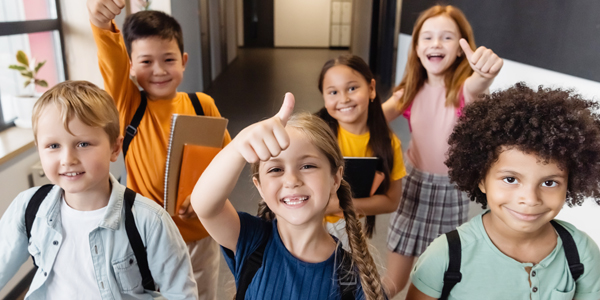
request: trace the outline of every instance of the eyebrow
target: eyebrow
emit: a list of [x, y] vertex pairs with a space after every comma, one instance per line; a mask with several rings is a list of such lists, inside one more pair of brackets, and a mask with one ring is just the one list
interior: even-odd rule
[[[446, 33], [457, 34], [457, 33], [453, 31], [443, 30], [442, 33]], [[421, 32], [421, 34], [426, 33], [433, 33], [433, 31], [427, 30], [429, 31], [425, 31]]]
[[[317, 158], [317, 156], [315, 155], [305, 154], [298, 159], [301, 160], [308, 158]], [[281, 158], [273, 158], [269, 160], [264, 163], [271, 162], [280, 162], [281, 160]]]
[[[359, 82], [354, 80], [352, 81], [347, 82], [347, 84], [356, 83], [357, 83]], [[327, 87], [326, 88], [326, 89], [335, 88], [335, 86], [329, 86]]]
[[[143, 55], [139, 55], [137, 56], [138, 60], [140, 58], [150, 57], [153, 57], [153, 55], [148, 54], [144, 54]], [[165, 53], [161, 56], [176, 55], [176, 52], [168, 52], [166, 53]]]

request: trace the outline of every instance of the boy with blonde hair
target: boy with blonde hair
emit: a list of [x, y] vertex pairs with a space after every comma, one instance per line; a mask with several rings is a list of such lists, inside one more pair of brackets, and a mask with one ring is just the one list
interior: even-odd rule
[[[183, 49], [183, 40], [181, 27], [173, 17], [158, 11], [142, 11], [128, 16], [123, 26], [123, 36], [116, 26], [114, 19], [124, 7], [124, 0], [88, 0], [87, 4], [92, 30], [98, 49], [99, 65], [107, 92], [113, 96], [120, 114], [121, 130], [125, 137], [124, 152], [128, 187], [162, 205], [164, 196], [164, 178], [172, 114], [201, 115], [221, 117], [212, 97], [202, 93], [185, 93], [176, 91], [182, 80], [188, 56]], [[216, 299], [220, 255], [218, 245], [208, 234], [194, 212], [188, 198], [184, 203], [176, 203], [180, 215], [172, 216], [189, 249], [200, 298], [210, 300]], [[232, 140], [227, 131], [224, 137], [223, 147]], [[135, 78], [136, 85], [130, 77]]]
[[153, 201], [136, 194], [119, 183], [109, 172], [110, 161], [114, 162], [120, 153], [123, 138], [119, 132], [118, 112], [110, 96], [93, 84], [82, 81], [67, 81], [57, 85], [45, 93], [35, 104], [32, 118], [34, 135], [44, 172], [54, 185], [32, 188], [19, 194], [0, 220], [0, 289], [7, 283], [31, 254], [37, 270], [25, 299], [119, 299], [124, 298], [143, 299], [165, 297], [169, 299], [197, 299], [197, 293], [187, 249], [174, 223], [167, 213]]

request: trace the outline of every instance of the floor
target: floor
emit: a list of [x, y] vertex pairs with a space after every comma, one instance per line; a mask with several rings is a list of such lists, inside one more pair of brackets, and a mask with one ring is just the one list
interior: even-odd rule
[[[240, 48], [236, 59], [216, 80], [205, 93], [213, 97], [222, 115], [229, 120], [228, 128], [232, 137], [244, 128], [252, 123], [271, 117], [278, 112], [285, 93], [292, 92], [296, 99], [295, 112], [305, 111], [314, 112], [323, 107], [323, 99], [317, 87], [318, 77], [322, 66], [327, 60], [347, 52], [338, 50], [318, 49], [244, 49]], [[237, 210], [256, 213], [259, 196], [251, 182], [248, 167], [242, 174], [230, 198]], [[390, 215], [377, 216], [377, 230], [371, 242], [371, 251], [377, 259], [381, 272], [385, 265], [387, 228]], [[235, 291], [235, 283], [227, 265], [221, 260], [218, 300], [231, 300]], [[408, 146], [410, 135], [403, 119], [393, 122], [392, 127], [401, 140], [404, 148]], [[402, 293], [392, 299], [404, 299], [406, 293]]]

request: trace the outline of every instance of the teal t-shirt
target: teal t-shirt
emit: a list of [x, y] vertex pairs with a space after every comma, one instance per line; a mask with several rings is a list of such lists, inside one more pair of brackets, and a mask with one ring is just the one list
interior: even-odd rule
[[[537, 265], [519, 262], [504, 254], [494, 245], [485, 231], [481, 218], [486, 211], [458, 228], [461, 240], [462, 254], [461, 270], [462, 280], [452, 289], [448, 299], [522, 299], [541, 300], [550, 299], [555, 300], [570, 299], [585, 300], [583, 299], [600, 300], [600, 250], [593, 240], [586, 234], [567, 222], [556, 220], [572, 235], [577, 247], [581, 262], [584, 266], [584, 272], [575, 283], [569, 271], [561, 239], [558, 236], [556, 248]], [[411, 280], [415, 287], [430, 297], [439, 298], [442, 290], [444, 273], [447, 269], [449, 260], [447, 238], [443, 235], [434, 240], [418, 260], [411, 274]], [[532, 267], [530, 274], [526, 272], [525, 267]]]

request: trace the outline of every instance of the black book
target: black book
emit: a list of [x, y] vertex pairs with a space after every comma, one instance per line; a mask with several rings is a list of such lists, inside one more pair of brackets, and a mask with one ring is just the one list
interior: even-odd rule
[[344, 178], [351, 186], [352, 192], [354, 198], [361, 198], [370, 197], [373, 184], [379, 161], [378, 157], [344, 157], [345, 161]]

